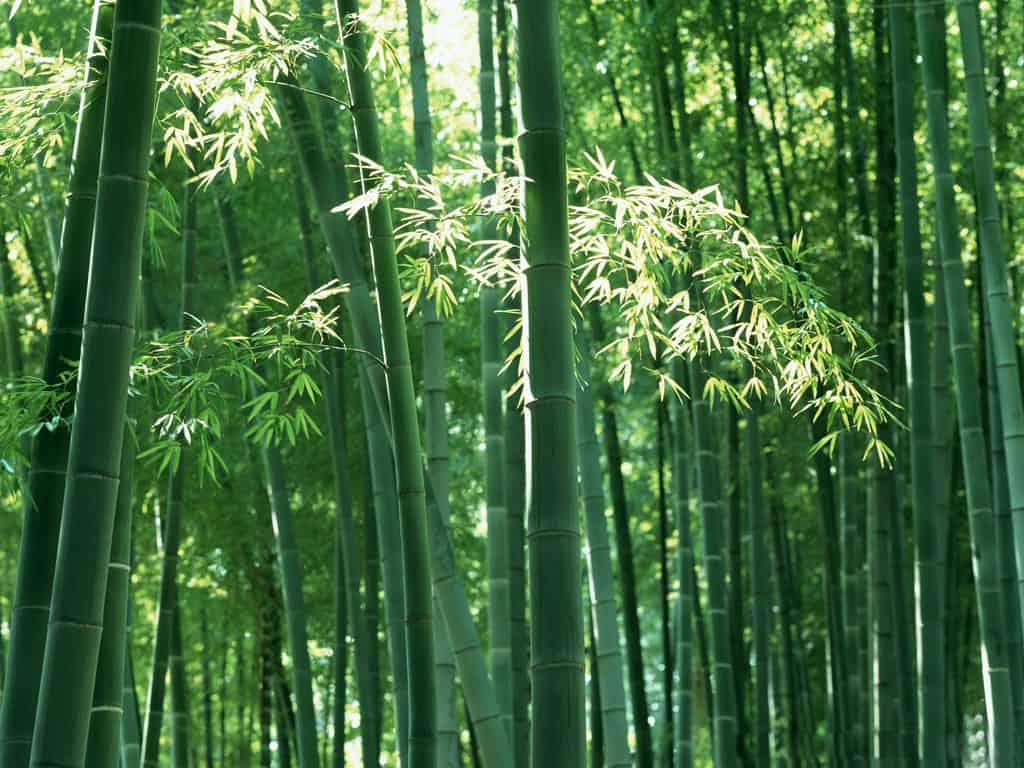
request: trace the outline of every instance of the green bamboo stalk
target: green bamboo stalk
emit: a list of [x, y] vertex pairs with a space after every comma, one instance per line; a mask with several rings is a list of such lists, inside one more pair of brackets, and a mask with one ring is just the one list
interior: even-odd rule
[[[992, 468], [992, 490], [999, 545], [999, 562], [1003, 600], [1003, 615], [1007, 625], [1007, 651], [1012, 691], [1024, 691], [1024, 682], [1022, 678], [1021, 623], [1015, 586], [1017, 581], [1016, 566], [1014, 560], [1012, 523], [1009, 498], [1008, 477], [996, 380], [991, 329], [986, 315], [986, 321], [982, 324], [983, 334], [980, 346], [984, 349], [985, 381], [985, 401], [988, 419], [989, 462]], [[1015, 718], [1018, 725], [1023, 721], [1024, 696], [1014, 693]], [[984, 293], [984, 278], [979, 282], [979, 294]], [[1018, 752], [1024, 745], [1019, 735], [1017, 743]], [[983, 297], [979, 295], [979, 301], [984, 302]]]
[[[499, 288], [484, 285], [480, 295], [482, 386], [485, 438], [485, 467], [487, 531], [488, 609], [491, 672], [502, 720], [510, 741], [514, 743], [513, 697], [514, 692], [511, 659], [511, 629], [508, 524], [504, 483], [505, 450], [503, 428], [501, 367], [503, 362]], [[481, 0], [477, 3], [480, 64], [479, 84], [481, 107], [480, 148], [484, 161], [492, 170], [497, 168], [496, 109], [492, 0]], [[481, 238], [487, 242], [497, 239], [497, 227], [493, 219], [484, 219]], [[493, 179], [482, 183], [481, 196], [494, 194], [495, 186]]]
[[[442, 506], [447, 510], [446, 497], [431, 494], [438, 502], [427, 507], [430, 536], [434, 591], [439, 593], [443, 619], [449, 631], [452, 647], [460, 649], [456, 656], [456, 665], [489, 767], [503, 768], [510, 758], [507, 741], [501, 727], [491, 728], [496, 709], [494, 689], [487, 674], [480, 643], [463, 589], [456, 572], [451, 541], [444, 524]], [[280, 92], [287, 120], [295, 138], [303, 170], [312, 190], [322, 232], [339, 274], [350, 288], [344, 296], [356, 343], [363, 349], [377, 356], [380, 348], [380, 332], [374, 331], [375, 317], [365, 279], [352, 256], [354, 244], [345, 214], [331, 210], [347, 198], [347, 190], [339, 190], [324, 171], [326, 160], [300, 93], [291, 88], [282, 88]], [[361, 391], [371, 457], [371, 472], [385, 473], [392, 478], [376, 477], [373, 482], [378, 530], [384, 556], [385, 590], [389, 615], [396, 610], [399, 618], [388, 621], [389, 627], [401, 628], [402, 599], [400, 587], [394, 595], [389, 584], [389, 575], [401, 574], [401, 559], [387, 555], [398, 550], [398, 516], [385, 514], [395, 506], [384, 506], [385, 494], [393, 494], [394, 484], [390, 459], [372, 460], [389, 454], [389, 434], [381, 416], [381, 407], [387, 400], [380, 366], [360, 366]], [[396, 675], [396, 710], [401, 744], [403, 730], [401, 723], [409, 708], [402, 705], [402, 688]], [[404, 651], [397, 653], [393, 641], [404, 640], [404, 633], [389, 633], [393, 660], [406, 658]], [[402, 667], [393, 663], [393, 672], [397, 674]], [[391, 526], [388, 533], [383, 533], [383, 526]]]
[[597, 645], [595, 630], [594, 606], [588, 600], [587, 611], [588, 642], [587, 647], [587, 661], [589, 669], [590, 691], [589, 716], [590, 730], [590, 766], [605, 766], [604, 733], [600, 681], [598, 668]]
[[910, 448], [914, 523], [918, 677], [918, 751], [921, 765], [941, 765], [945, 759], [946, 718], [944, 605], [945, 601], [945, 579], [940, 566], [939, 538], [934, 501], [931, 394], [931, 371], [920, 232], [916, 151], [914, 136], [914, 91], [910, 39], [912, 19], [909, 6], [893, 5], [889, 7], [889, 28], [893, 76], [896, 147], [899, 181], [901, 238], [903, 249], [903, 272], [907, 386], [910, 398], [911, 439]]
[[981, 426], [977, 371], [972, 345], [951, 168], [945, 94], [942, 71], [944, 32], [935, 22], [931, 9], [923, 0], [915, 0], [916, 18], [923, 68], [928, 118], [928, 134], [934, 172], [943, 284], [959, 421], [961, 450], [967, 498], [981, 638], [985, 649], [982, 659], [989, 733], [989, 756], [993, 766], [1014, 765], [1014, 747], [1012, 697], [1004, 643], [1005, 628], [1000, 604], [996, 532], [991, 500], [988, 463]]
[[171, 629], [173, 624], [176, 576], [179, 562], [178, 549], [180, 541], [186, 458], [184, 452], [177, 469], [170, 479], [166, 519], [164, 520], [163, 547], [158, 598], [157, 621], [154, 633], [154, 642], [141, 749], [142, 764], [144, 768], [159, 768], [160, 733], [162, 728], [166, 690], [166, 679], [171, 648]]
[[296, 740], [300, 768], [316, 768], [319, 763], [316, 730], [316, 717], [313, 702], [312, 679], [307, 636], [305, 602], [302, 589], [302, 572], [291, 507], [280, 449], [273, 443], [263, 447], [262, 454], [274, 528], [284, 601], [293, 686], [295, 690], [297, 707]]
[[135, 714], [124, 710], [124, 674], [126, 667], [128, 601], [130, 585], [130, 568], [133, 476], [135, 453], [135, 443], [130, 426], [126, 426], [121, 460], [120, 479], [109, 563], [104, 611], [104, 622], [85, 761], [86, 768], [106, 768], [117, 763], [121, 753], [122, 721], [131, 719]]
[[189, 768], [191, 747], [189, 694], [183, 644], [182, 613], [179, 587], [175, 584], [173, 616], [170, 632], [170, 649], [168, 659], [168, 664], [171, 687], [171, 765], [175, 768]]
[[201, 669], [203, 692], [204, 749], [204, 760], [207, 768], [213, 768], [214, 761], [212, 685], [210, 663], [211, 652], [207, 610], [205, 604], [201, 609], [200, 620], [202, 647]]
[[[356, 345], [379, 359], [381, 339], [365, 273], [361, 266], [357, 238], [344, 213], [332, 209], [349, 198], [344, 162], [339, 159], [336, 172], [332, 173], [307, 105], [296, 83], [294, 87], [282, 86], [278, 91], [286, 120], [294, 140], [302, 170], [311, 190], [321, 230], [339, 276], [350, 288], [344, 295], [345, 308], [350, 319]], [[404, 608], [402, 559], [396, 555], [401, 549], [393, 458], [387, 444], [386, 428], [381, 414], [388, 413], [380, 366], [366, 364], [365, 355], [359, 355], [360, 388], [370, 460], [377, 533], [383, 558], [384, 585], [388, 615], [387, 630], [392, 666], [394, 699], [400, 756], [406, 754], [409, 709], [407, 704], [408, 684], [405, 639], [402, 623]]]
[[[446, 530], [449, 524], [448, 497], [448, 461], [444, 331], [444, 321], [433, 301], [425, 301], [422, 312], [423, 334], [424, 417], [427, 464], [434, 498], [444, 498], [443, 514]], [[406, 0], [414, 124], [415, 164], [421, 178], [429, 178], [433, 171], [433, 136], [423, 33], [423, 16], [420, 0]], [[444, 621], [435, 621], [433, 625], [436, 660], [438, 735], [438, 766], [453, 768], [457, 759], [458, 731], [456, 712], [455, 662]], [[434, 596], [434, 615], [440, 615], [441, 611]], [[428, 504], [438, 503], [428, 497]]]
[[[505, 440], [505, 502], [508, 523], [510, 610], [513, 679], [514, 734], [513, 745], [515, 767], [526, 768], [529, 763], [530, 724], [529, 713], [530, 686], [529, 671], [529, 642], [526, 615], [525, 508], [525, 446], [524, 417], [520, 398], [514, 394], [506, 398], [504, 434]], [[512, 106], [513, 93], [509, 49], [508, 11], [505, 0], [495, 0], [495, 19], [498, 71], [500, 133], [505, 142], [502, 152], [502, 162], [505, 172], [517, 174], [514, 140], [516, 129]], [[520, 307], [517, 297], [507, 293], [504, 300], [505, 318], [505, 354], [507, 359], [519, 349], [521, 338], [517, 321]], [[506, 393], [514, 393], [519, 373], [513, 365], [505, 368], [503, 385]], [[519, 235], [513, 232], [512, 241], [516, 241]]]
[[[4, 676], [5, 695], [0, 703], [0, 763], [11, 768], [25, 768], [29, 762], [51, 598], [71, 431], [62, 420], [55, 430], [42, 430], [33, 441], [27, 488], [23, 501], [23, 522]], [[49, 386], [59, 385], [65, 372], [70, 371], [79, 360], [96, 196], [106, 94], [106, 57], [101, 41], [109, 39], [113, 22], [113, 6], [96, 1], [92, 13], [83, 89], [73, 149], [61, 244], [62, 254], [56, 276], [44, 356], [43, 379]], [[70, 402], [61, 412], [68, 417], [74, 405]]]
[[523, 189], [524, 248], [521, 264], [523, 272], [523, 347], [526, 375], [524, 392], [527, 445], [527, 499], [533, 700], [531, 744], [531, 764], [582, 768], [586, 759], [582, 600], [579, 588], [580, 561], [575, 434], [575, 393], [568, 243], [567, 189], [557, 0], [521, 0], [517, 5], [517, 36], [520, 128], [519, 145], [523, 175], [530, 180]]
[[[360, 704], [360, 733], [364, 767], [377, 766], [380, 722], [376, 718], [375, 695], [370, 662], [369, 644], [377, 639], [369, 636], [367, 621], [360, 600], [360, 571], [348, 469], [348, 427], [344, 388], [344, 355], [337, 350], [327, 353], [327, 379], [324, 386], [335, 493], [335, 552], [336, 560], [335, 659], [341, 661], [335, 665], [334, 738], [334, 759], [336, 767], [344, 764], [345, 702], [345, 676], [344, 647], [348, 623], [351, 629], [356, 653], [356, 675]], [[314, 290], [321, 282], [316, 274], [315, 253], [305, 193], [300, 176], [296, 176], [296, 198], [310, 290]], [[346, 613], [352, 621], [346, 623]]]
[[[164, 710], [166, 670], [172, 670], [171, 657], [173, 650], [175, 618], [179, 611], [177, 604], [177, 576], [181, 530], [188, 462], [186, 446], [181, 446], [177, 466], [173, 468], [168, 501], [168, 513], [163, 541], [164, 549], [161, 567], [158, 609], [145, 723], [143, 728], [142, 759], [144, 768], [156, 768], [159, 761], [159, 750]], [[182, 276], [180, 306], [176, 322], [178, 329], [185, 329], [189, 316], [197, 312], [196, 297], [198, 282], [198, 247], [196, 181], [190, 179], [185, 182], [182, 204]], [[187, 762], [187, 747], [180, 759]], [[172, 729], [174, 723], [172, 710]]]
[[632, 765], [628, 735], [624, 682], [610, 544], [608, 538], [605, 499], [600, 461], [600, 449], [596, 434], [595, 412], [589, 348], [585, 334], [578, 330], [576, 337], [580, 351], [579, 372], [580, 383], [576, 391], [577, 414], [576, 430], [580, 465], [581, 488], [587, 543], [588, 572], [590, 576], [590, 597], [594, 619], [594, 632], [596, 639], [596, 674], [600, 681], [601, 720], [606, 768], [620, 768]]
[[128, 616], [128, 625], [126, 633], [126, 651], [124, 655], [125, 669], [123, 676], [124, 688], [122, 708], [124, 713], [121, 723], [121, 761], [124, 768], [139, 768], [140, 762], [141, 723], [136, 695], [134, 675], [134, 667], [131, 655], [131, 611], [129, 607]]
[[137, 284], [139, 277], [151, 132], [154, 113], [160, 26], [160, 1], [118, 0], [110, 62], [89, 283], [105, 289], [87, 294], [76, 407], [67, 467], [67, 477], [50, 612], [30, 762], [35, 766], [80, 766], [84, 762], [90, 709], [95, 681], [120, 464], [132, 346]]
[[1020, 467], [1024, 466], [1024, 400], [1021, 393], [1021, 378], [1012, 318], [1016, 311], [1009, 295], [1007, 266], [1003, 242], [990, 130], [989, 112], [986, 92], [984, 54], [978, 4], [969, 0], [958, 0], [955, 4], [958, 17], [967, 97], [969, 134], [972, 148], [980, 224], [981, 260], [986, 290], [986, 314], [991, 327], [991, 343], [998, 388], [1003, 437], [1007, 466], [1015, 469], [1007, 474], [1014, 542], [1020, 611], [1024, 612], [1024, 480]]
[[[436, 708], [429, 551], [427, 530], [424, 476], [420, 455], [420, 439], [401, 288], [399, 280], [393, 228], [389, 202], [381, 201], [370, 209], [367, 216], [371, 242], [371, 257], [377, 290], [383, 352], [399, 493], [399, 515], [401, 520], [405, 594], [405, 618], [409, 683], [409, 767], [430, 768], [436, 764]], [[359, 0], [336, 0], [335, 4], [342, 41], [350, 101], [359, 152], [373, 162], [383, 161], [371, 79], [367, 69], [366, 42], [358, 18]]]
[[[804, 719], [804, 712], [800, 703], [798, 663], [793, 633], [796, 624], [786, 572], [786, 556], [788, 537], [785, 527], [784, 510], [776, 494], [772, 494], [769, 503], [769, 511], [773, 553], [774, 585], [779, 613], [779, 630], [781, 635], [783, 678], [785, 682], [786, 715], [785, 719], [787, 768], [799, 768], [801, 764], [801, 723]], [[769, 474], [773, 477], [777, 476], [769, 466]], [[808, 730], [806, 725], [802, 730]]]
[[[615, 397], [610, 383], [603, 381], [597, 388], [600, 399], [604, 446], [615, 530], [615, 543], [622, 591], [629, 691], [632, 707], [638, 766], [653, 767], [653, 748], [645, 683], [638, 601], [629, 514], [622, 467], [622, 455], [615, 408]], [[603, 346], [605, 338], [599, 307], [590, 305], [588, 315], [595, 343]]]
[[733, 677], [731, 629], [728, 616], [724, 554], [725, 545], [721, 511], [722, 506], [718, 462], [709, 404], [703, 397], [706, 375], [699, 363], [690, 366], [690, 394], [702, 522], [704, 571], [708, 586], [708, 609], [710, 616], [711, 673], [714, 697], [714, 717], [713, 752], [716, 768], [731, 768], [738, 764], [735, 686]]
[[[690, 477], [687, 454], [688, 415], [683, 401], [677, 397], [671, 402], [671, 417], [673, 430], [672, 451], [672, 495], [678, 541], [676, 560], [678, 587], [675, 654], [676, 658], [677, 690], [676, 699], [678, 707], [674, 722], [675, 727], [673, 768], [694, 768], [693, 720], [694, 701], [693, 682], [693, 631], [694, 595], [690, 576], [693, 566], [693, 548], [689, 491]], [[685, 363], [676, 360], [673, 364], [673, 376], [677, 382], [685, 382], [688, 378]]]
[[745, 435], [748, 488], [748, 512], [751, 541], [750, 567], [755, 679], [755, 735], [754, 764], [759, 768], [769, 768], [772, 760], [769, 680], [771, 617], [772, 596], [767, 534], [767, 516], [763, 496], [762, 444], [759, 425], [760, 401], [752, 401], [750, 410], [746, 415]]

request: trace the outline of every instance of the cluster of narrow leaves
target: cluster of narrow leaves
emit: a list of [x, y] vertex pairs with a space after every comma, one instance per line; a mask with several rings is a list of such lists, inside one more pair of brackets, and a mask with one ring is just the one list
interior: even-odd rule
[[[292, 17], [279, 12], [265, 13], [247, 6], [245, 17], [234, 15], [226, 22], [214, 20], [208, 23], [218, 32], [214, 37], [202, 36], [192, 44], [185, 42], [178, 51], [180, 63], [172, 68], [162, 84], [162, 91], [174, 96], [181, 104], [163, 116], [164, 160], [166, 164], [177, 153], [204, 188], [226, 172], [234, 184], [243, 166], [251, 177], [255, 170], [261, 143], [268, 140], [270, 131], [282, 124], [275, 105], [274, 86], [317, 50], [317, 42], [313, 38], [283, 34], [277, 27], [293, 22]], [[201, 160], [202, 170], [197, 170], [197, 160]]]
[[73, 123], [73, 115], [81, 92], [84, 55], [45, 54], [36, 39], [30, 38], [0, 49], [0, 157], [0, 165], [15, 167], [27, 158], [40, 158], [46, 165], [62, 151], [65, 133]]
[[350, 351], [338, 333], [338, 307], [334, 297], [346, 290], [334, 280], [317, 289], [293, 306], [272, 290], [261, 286], [259, 294], [236, 308], [235, 315], [243, 316], [252, 330], [246, 334], [234, 332], [229, 324], [213, 324], [193, 318], [192, 327], [150, 340], [132, 365], [134, 391], [143, 396], [151, 412], [151, 444], [141, 452], [139, 457], [156, 465], [159, 473], [175, 470], [185, 447], [194, 455], [203, 475], [215, 481], [228, 470], [218, 445], [224, 434], [224, 421], [228, 414], [244, 414], [246, 439], [259, 447], [279, 442], [294, 445], [298, 439], [322, 434], [308, 409], [320, 399], [322, 392], [318, 380], [325, 367], [321, 357], [330, 350]]
[[[228, 470], [220, 446], [226, 421], [234, 414], [244, 415], [244, 437], [260, 447], [275, 442], [292, 444], [321, 432], [308, 410], [322, 396], [318, 378], [324, 369], [323, 354], [332, 350], [359, 352], [348, 348], [339, 335], [336, 298], [345, 288], [332, 280], [293, 306], [273, 291], [262, 287], [258, 295], [236, 308], [236, 314], [252, 318], [250, 334], [235, 333], [229, 324], [214, 324], [192, 317], [188, 328], [142, 342], [131, 371], [132, 410], [141, 451], [140, 458], [155, 465], [159, 474], [176, 469], [186, 447], [200, 468], [201, 476], [215, 481]], [[26, 377], [3, 381], [0, 390], [0, 464], [7, 478], [17, 478], [27, 457], [28, 441], [42, 430], [70, 424], [67, 403], [73, 396], [78, 370], [72, 370], [58, 386], [50, 387], [42, 379]]]
[[[675, 183], [648, 176], [643, 184], [625, 185], [598, 149], [589, 159], [590, 167], [571, 169], [570, 248], [577, 311], [590, 302], [612, 306], [617, 314], [613, 337], [599, 353], [613, 357], [613, 377], [628, 389], [637, 370], [656, 376], [659, 395], [687, 396], [687, 382], [673, 379], [673, 359], [704, 366], [708, 374], [703, 397], [745, 409], [754, 398], [826, 420], [827, 436], [813, 448], [831, 450], [840, 431], [858, 431], [866, 436], [866, 451], [887, 465], [892, 451], [878, 437], [878, 425], [896, 418], [897, 406], [872, 388], [864, 371], [874, 362], [872, 338], [856, 321], [829, 306], [824, 293], [799, 266], [804, 254], [799, 237], [787, 248], [759, 243], [744, 224], [743, 214], [725, 205], [717, 185], [692, 192]], [[460, 269], [481, 284], [497, 286], [514, 296], [520, 289], [521, 186], [532, 182], [492, 171], [481, 161], [457, 159], [453, 167], [425, 180], [408, 167], [396, 174], [357, 156], [358, 167], [367, 183], [364, 193], [338, 208], [352, 218], [384, 199], [391, 200], [398, 217], [396, 229], [410, 312], [424, 296], [449, 312], [454, 301], [451, 273]], [[474, 236], [475, 224], [486, 217], [497, 222], [501, 240], [481, 240]], [[484, 197], [474, 194], [463, 205], [450, 202], [478, 190], [485, 179], [495, 183], [495, 193]], [[516, 350], [506, 364], [520, 366]]]

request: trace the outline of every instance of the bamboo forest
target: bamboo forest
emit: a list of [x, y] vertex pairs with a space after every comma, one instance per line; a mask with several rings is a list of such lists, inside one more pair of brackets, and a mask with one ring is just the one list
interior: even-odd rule
[[1013, 142], [1024, 139], [1024, 6], [998, 0], [0, 0], [0, 459], [0, 768], [1020, 768], [1024, 763], [1024, 166]]

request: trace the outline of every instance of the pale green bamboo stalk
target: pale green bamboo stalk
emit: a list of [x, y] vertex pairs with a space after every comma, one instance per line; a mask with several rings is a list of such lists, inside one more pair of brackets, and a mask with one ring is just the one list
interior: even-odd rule
[[991, 138], [988, 104], [986, 92], [984, 54], [977, 0], [956, 0], [967, 97], [969, 137], [972, 145], [980, 226], [981, 260], [986, 291], [985, 307], [991, 330], [991, 344], [999, 396], [999, 405], [1007, 466], [1013, 468], [1008, 474], [1009, 498], [1013, 528], [1020, 611], [1024, 613], [1024, 470], [1024, 399], [1021, 392], [1021, 379], [1012, 317], [1017, 312], [1009, 295], [1006, 256], [1004, 252]]
[[998, 579], [998, 553], [987, 458], [981, 424], [977, 369], [972, 343], [958, 226], [949, 148], [949, 134], [942, 66], [945, 41], [944, 25], [936, 24], [930, 5], [923, 0], [915, 0], [917, 31], [921, 49], [928, 118], [928, 134], [934, 173], [943, 284], [959, 419], [961, 451], [967, 497], [980, 628], [983, 647], [982, 666], [989, 731], [989, 756], [994, 768], [1015, 765], [1013, 725], [1012, 695], [1005, 653], [1005, 626], [1002, 615]]
[[[504, 483], [505, 453], [503, 426], [501, 369], [503, 360], [499, 288], [484, 285], [480, 294], [482, 381], [485, 440], [485, 467], [487, 534], [488, 610], [491, 672], [503, 723], [510, 742], [514, 742], [513, 697], [514, 693], [511, 654], [511, 627], [508, 524]], [[479, 0], [477, 4], [480, 69], [479, 78], [481, 127], [480, 132], [481, 156], [492, 171], [497, 168], [496, 110], [492, 0]], [[484, 219], [481, 238], [487, 242], [497, 239], [497, 228], [493, 219]], [[481, 188], [481, 196], [486, 197], [495, 191], [495, 181], [486, 179]]]
[[[508, 524], [510, 612], [513, 680], [514, 736], [512, 745], [515, 767], [524, 768], [529, 765], [529, 702], [530, 696], [528, 630], [526, 611], [525, 518], [525, 448], [524, 419], [521, 402], [515, 388], [518, 383], [518, 372], [514, 366], [508, 366], [503, 375], [506, 398], [504, 434], [505, 440], [505, 502]], [[500, 99], [499, 112], [501, 137], [506, 141], [501, 155], [503, 168], [509, 174], [517, 173], [515, 155], [515, 122], [512, 106], [513, 92], [509, 51], [509, 13], [505, 0], [496, 0], [495, 11], [499, 93]], [[519, 348], [521, 335], [517, 329], [519, 303], [516, 297], [507, 293], [502, 304], [505, 311], [504, 348], [506, 360]], [[518, 232], [513, 232], [510, 241], [518, 242]]]
[[[678, 588], [676, 638], [677, 710], [674, 722], [675, 727], [673, 768], [694, 768], [694, 736], [693, 645], [694, 582], [690, 576], [693, 566], [693, 549], [690, 501], [690, 468], [687, 461], [687, 436], [690, 431], [686, 409], [680, 397], [674, 397], [671, 407], [673, 434], [672, 450], [673, 454], [672, 474], [674, 511], [679, 540], [676, 557]], [[673, 364], [673, 375], [677, 382], [685, 382], [688, 377], [685, 364], [676, 360]]]
[[732, 664], [732, 642], [727, 601], [721, 487], [718, 462], [709, 404], [703, 396], [706, 375], [699, 362], [690, 366], [690, 395], [702, 521], [704, 570], [708, 586], [708, 609], [710, 624], [712, 679], [714, 698], [713, 752], [716, 768], [731, 768], [738, 764], [735, 688]]
[[185, 663], [182, 633], [182, 615], [179, 585], [175, 585], [173, 616], [170, 632], [171, 637], [168, 664], [171, 687], [171, 765], [175, 768], [189, 768], [191, 747], [189, 691]]
[[946, 707], [945, 679], [944, 574], [939, 566], [938, 529], [933, 520], [935, 515], [932, 453], [931, 372], [920, 233], [916, 149], [914, 135], [914, 92], [910, 35], [912, 21], [909, 6], [892, 4], [889, 8], [890, 43], [893, 74], [895, 133], [899, 180], [901, 237], [903, 252], [904, 323], [906, 346], [906, 372], [910, 403], [911, 435], [910, 446], [914, 525], [918, 676], [918, 753], [922, 765], [940, 765], [945, 759]]
[[[438, 498], [443, 498], [442, 515], [447, 530], [449, 525], [448, 494], [448, 460], [445, 370], [444, 320], [433, 301], [424, 301], [422, 313], [423, 333], [424, 421], [425, 441], [428, 471], [434, 494], [427, 504], [436, 504]], [[433, 172], [433, 135], [429, 95], [421, 0], [406, 0], [414, 122], [415, 163], [422, 178], [429, 178]], [[458, 731], [456, 712], [455, 664], [445, 621], [434, 621], [438, 727], [438, 765], [442, 768], [454, 768], [457, 759]], [[434, 596], [435, 616], [442, 612]]]
[[596, 674], [600, 681], [601, 724], [604, 742], [605, 768], [627, 768], [633, 764], [629, 744], [623, 664], [621, 653], [610, 545], [608, 536], [603, 478], [600, 465], [600, 447], [597, 438], [589, 346], [585, 336], [578, 326], [576, 338], [580, 352], [576, 431], [580, 465], [581, 493], [584, 510], [591, 603], [593, 607], [597, 665]]

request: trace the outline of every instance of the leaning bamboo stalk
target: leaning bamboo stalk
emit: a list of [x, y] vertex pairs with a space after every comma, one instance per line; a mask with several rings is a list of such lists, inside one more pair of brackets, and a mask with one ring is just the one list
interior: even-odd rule
[[997, 544], [987, 457], [981, 423], [977, 370], [970, 325], [949, 149], [949, 132], [942, 66], [945, 43], [944, 25], [936, 24], [931, 7], [922, 0], [915, 0], [917, 29], [921, 50], [928, 119], [928, 134], [934, 173], [942, 281], [945, 297], [960, 436], [981, 638], [986, 650], [982, 657], [987, 717], [989, 726], [989, 755], [994, 767], [1014, 765], [1014, 746], [1012, 696], [1004, 644], [1004, 624], [1001, 610]]
[[76, 407], [67, 467], [67, 478], [35, 727], [30, 764], [41, 767], [51, 765], [78, 766], [84, 762], [90, 711], [99, 649], [126, 410], [146, 200], [151, 135], [155, 105], [161, 3], [157, 0], [118, 0], [110, 59], [89, 285], [105, 287], [87, 294]]
[[[61, 420], [53, 431], [43, 429], [33, 441], [27, 488], [23, 502], [23, 523], [14, 596], [9, 619], [10, 627], [3, 700], [0, 704], [0, 763], [11, 768], [23, 768], [29, 764], [31, 745], [53, 583], [71, 430]], [[82, 323], [89, 266], [107, 88], [106, 61], [102, 41], [109, 39], [113, 23], [113, 5], [96, 0], [93, 9], [83, 88], [72, 154], [71, 172], [65, 204], [61, 256], [56, 274], [44, 356], [43, 379], [50, 386], [59, 385], [64, 374], [72, 369], [79, 358], [82, 338]], [[69, 416], [73, 403], [66, 404], [60, 413]]]

